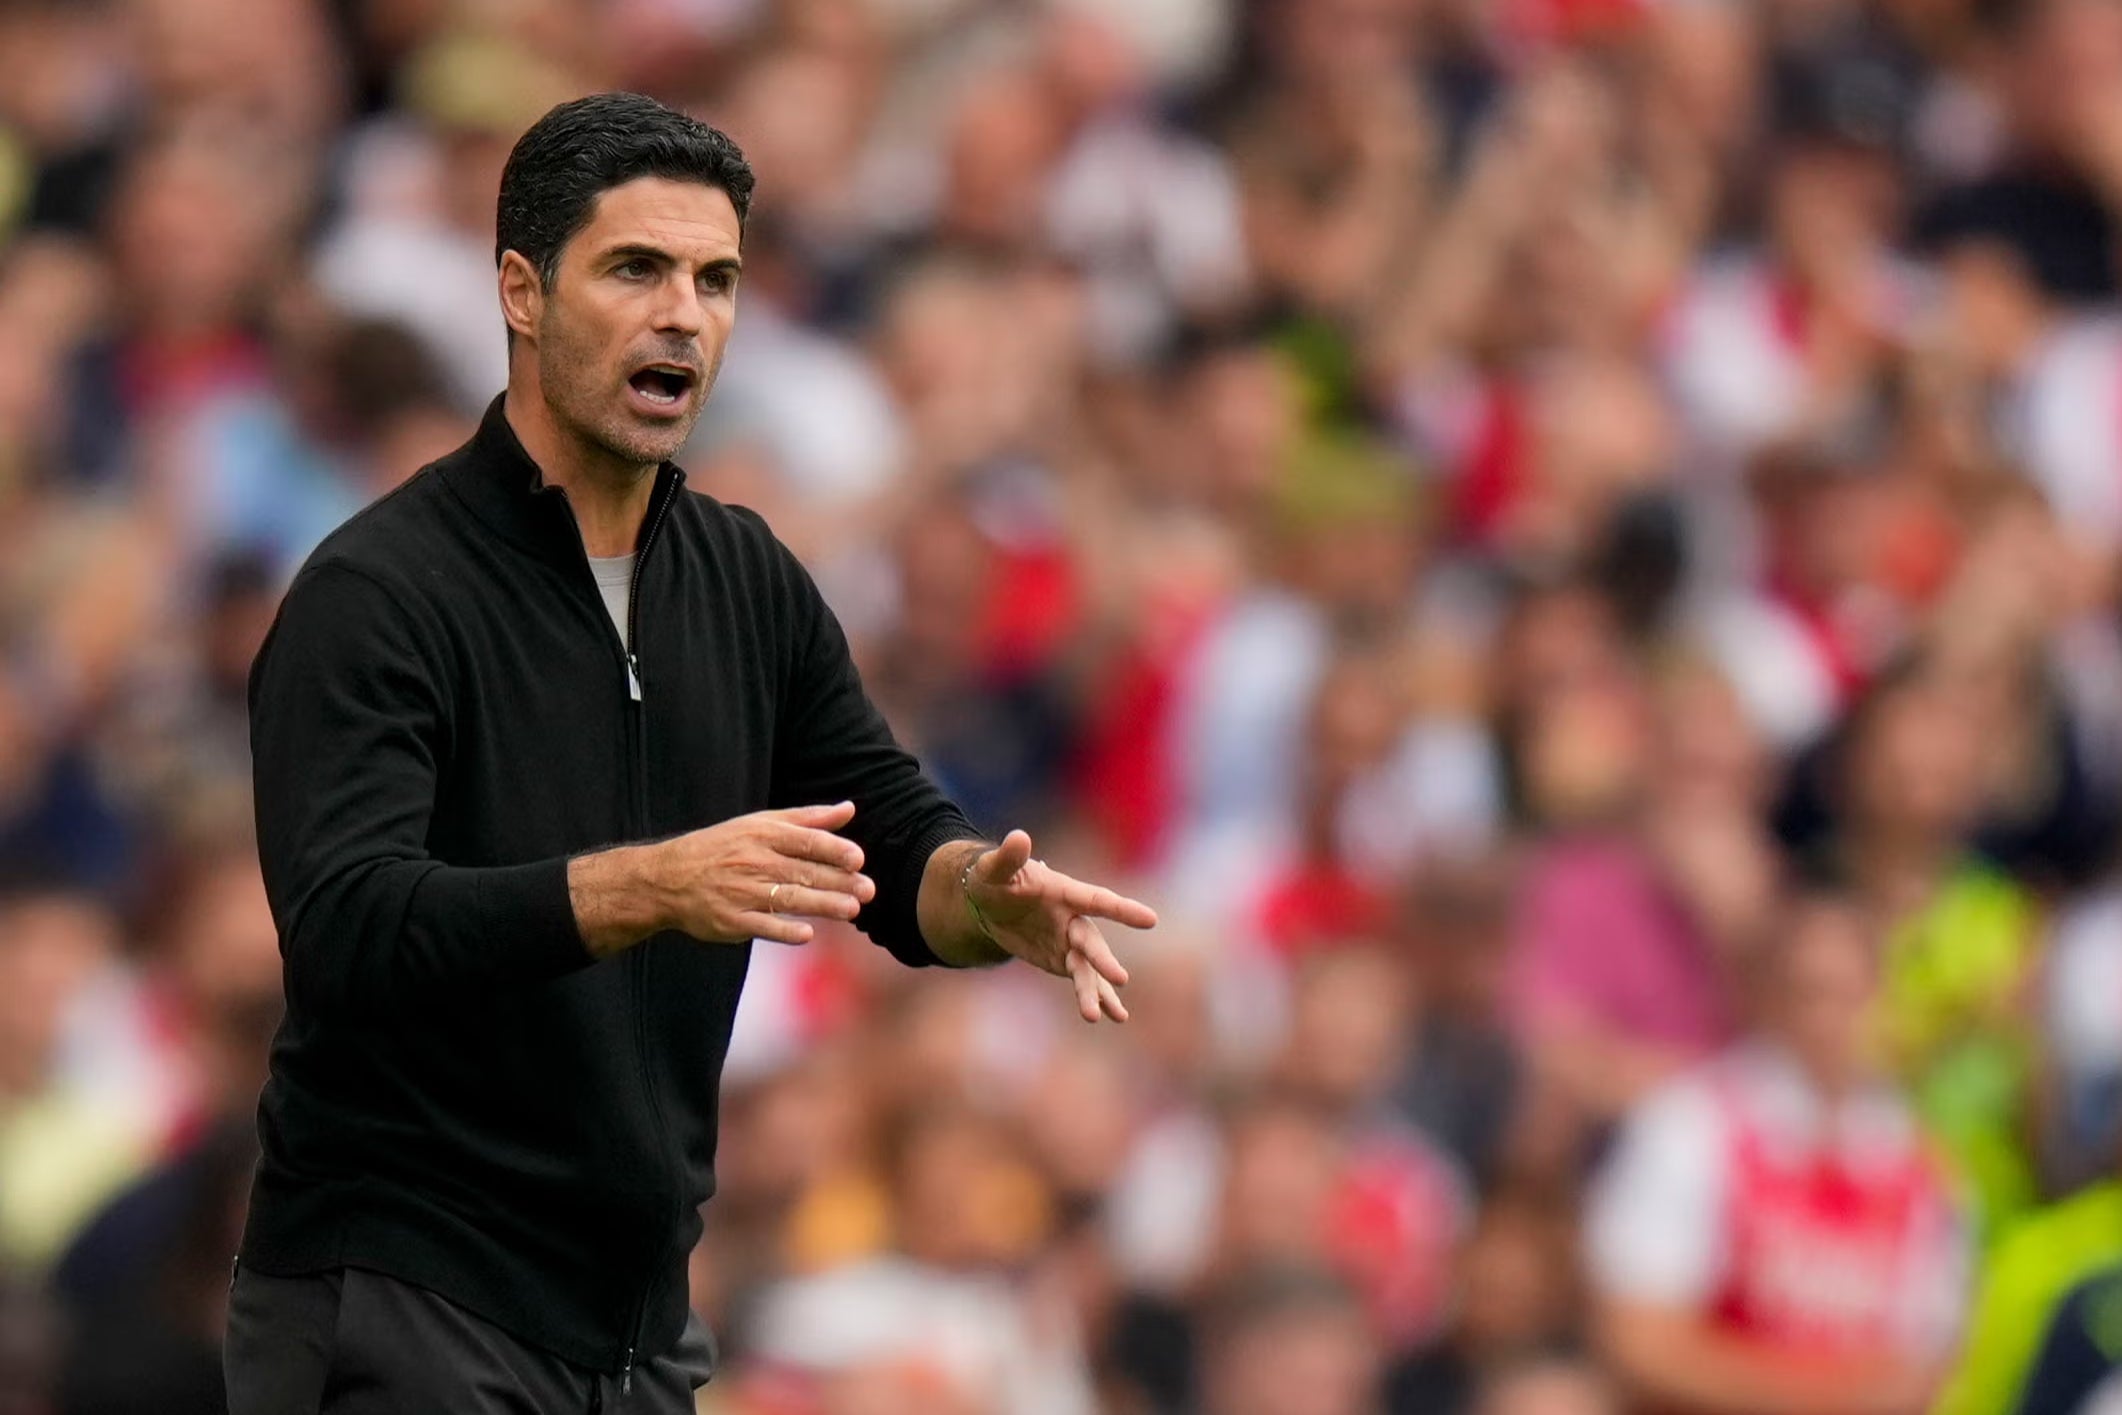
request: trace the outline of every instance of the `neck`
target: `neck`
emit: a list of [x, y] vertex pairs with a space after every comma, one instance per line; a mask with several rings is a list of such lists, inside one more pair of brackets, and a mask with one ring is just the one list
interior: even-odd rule
[[1845, 1066], [1823, 1064], [1793, 1052], [1801, 1073], [1808, 1080], [1818, 1098], [1831, 1106], [1851, 1098], [1860, 1089], [1860, 1075], [1854, 1070]]
[[2059, 322], [2038, 307], [2026, 307], [2014, 312], [2017, 316], [2010, 320], [1999, 341], [2001, 356], [1997, 373], [2006, 378], [2022, 375], [2043, 350]]
[[546, 485], [562, 488], [577, 520], [588, 555], [602, 558], [632, 553], [655, 486], [656, 463], [627, 463], [560, 424], [531, 378], [529, 385], [513, 379], [505, 397], [504, 413], [512, 430], [538, 468]]

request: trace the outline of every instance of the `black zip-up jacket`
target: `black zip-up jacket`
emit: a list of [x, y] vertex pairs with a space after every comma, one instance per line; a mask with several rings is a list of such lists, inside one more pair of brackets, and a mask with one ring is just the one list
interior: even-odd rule
[[629, 660], [597, 590], [565, 492], [545, 487], [495, 401], [473, 439], [352, 519], [322, 544], [294, 580], [250, 675], [251, 726], [261, 863], [284, 954], [287, 1004], [259, 1114], [262, 1148], [240, 1261], [285, 1276], [351, 1264], [421, 1285], [575, 1364], [613, 1372], [670, 1348], [685, 1323], [685, 1267], [712, 1184], [718, 1084], [750, 948], [665, 934], [592, 964], [575, 923], [565, 875], [569, 856], [692, 830], [762, 808], [854, 800], [853, 837], [878, 888], [858, 922], [904, 963], [933, 962], [914, 917], [920, 874], [933, 849], [975, 833], [899, 748], [861, 688], [840, 629], [805, 571], [756, 514], [686, 491], [678, 468], [662, 466], [637, 545]]

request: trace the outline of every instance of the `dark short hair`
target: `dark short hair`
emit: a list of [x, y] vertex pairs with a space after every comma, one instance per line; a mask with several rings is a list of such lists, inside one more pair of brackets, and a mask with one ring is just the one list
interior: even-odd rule
[[2058, 304], [2096, 304], [2111, 301], [2122, 286], [2115, 255], [2118, 230], [2114, 212], [2081, 179], [2007, 173], [1944, 191], [1919, 217], [1915, 230], [1919, 249], [1942, 254], [1983, 244], [2013, 257], [2035, 292]]
[[599, 194], [644, 176], [699, 183], [727, 193], [743, 229], [755, 181], [740, 148], [724, 132], [645, 96], [631, 93], [604, 93], [573, 100], [553, 108], [529, 128], [513, 147], [501, 178], [497, 214], [496, 263], [511, 249], [527, 259], [549, 285], [567, 241], [586, 224]]

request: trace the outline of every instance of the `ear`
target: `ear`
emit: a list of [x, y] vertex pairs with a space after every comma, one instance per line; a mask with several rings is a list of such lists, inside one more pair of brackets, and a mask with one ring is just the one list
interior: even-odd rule
[[498, 273], [499, 298], [507, 327], [514, 335], [533, 338], [542, 312], [545, 293], [542, 281], [535, 267], [518, 251], [508, 250], [503, 253]]

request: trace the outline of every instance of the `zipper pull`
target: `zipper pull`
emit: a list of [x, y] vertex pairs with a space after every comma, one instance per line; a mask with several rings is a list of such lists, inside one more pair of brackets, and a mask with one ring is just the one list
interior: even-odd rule
[[643, 693], [638, 674], [637, 660], [634, 654], [630, 651], [626, 655], [628, 684], [631, 701], [643, 702]]
[[634, 1362], [635, 1350], [631, 1345], [628, 1349], [622, 1374], [621, 1393], [622, 1397], [630, 1396], [631, 1390], [631, 1374]]

